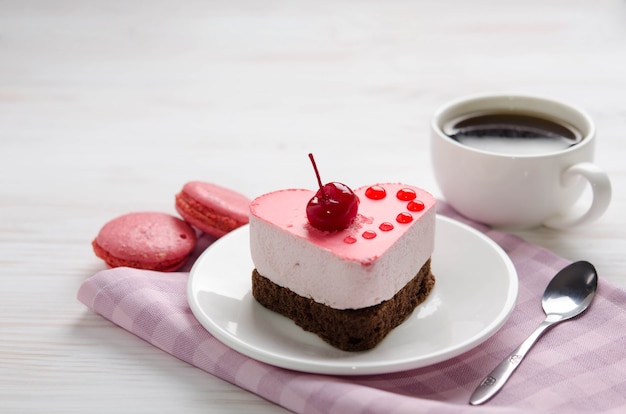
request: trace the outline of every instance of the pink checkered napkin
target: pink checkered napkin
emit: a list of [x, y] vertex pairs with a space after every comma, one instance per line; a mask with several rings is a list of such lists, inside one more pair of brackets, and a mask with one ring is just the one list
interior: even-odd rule
[[540, 303], [542, 292], [552, 276], [569, 262], [546, 250], [528, 243], [517, 237], [468, 222], [441, 202], [439, 213], [464, 221], [489, 235], [506, 250], [517, 268], [520, 284], [518, 302], [510, 319], [495, 335], [478, 347], [460, 356], [429, 367], [391, 374], [356, 377], [327, 376], [290, 371], [258, 362], [232, 350], [211, 336], [194, 317], [188, 307], [186, 294], [187, 272], [163, 273], [125, 268], [119, 268], [102, 271], [85, 281], [78, 293], [78, 298], [92, 310], [157, 347], [201, 369], [295, 412], [304, 413], [501, 413], [626, 413], [626, 293], [601, 279], [598, 293], [590, 309], [575, 321], [564, 323], [545, 334], [502, 391], [485, 405], [474, 407], [468, 405], [469, 396], [480, 380], [530, 333], [544, 318]]

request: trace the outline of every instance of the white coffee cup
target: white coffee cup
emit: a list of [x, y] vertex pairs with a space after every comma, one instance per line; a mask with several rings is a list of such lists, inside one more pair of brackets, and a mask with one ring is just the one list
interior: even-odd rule
[[[431, 158], [436, 180], [446, 201], [459, 212], [469, 218], [496, 227], [518, 229], [531, 228], [543, 225], [548, 227], [562, 229], [590, 222], [601, 216], [608, 207], [611, 197], [611, 185], [607, 174], [593, 163], [596, 135], [593, 120], [583, 111], [569, 104], [544, 97], [515, 94], [491, 94], [465, 97], [446, 104], [435, 113], [431, 126]], [[449, 136], [443, 131], [451, 122], [464, 116], [479, 113], [519, 114], [552, 120], [560, 124], [570, 126], [580, 133], [578, 142], [563, 149], [540, 149], [527, 153], [517, 149], [479, 148], [467, 145]], [[588, 208], [582, 212], [573, 207], [583, 194], [587, 183], [591, 186], [592, 199]], [[507, 147], [506, 139], [499, 144]]]

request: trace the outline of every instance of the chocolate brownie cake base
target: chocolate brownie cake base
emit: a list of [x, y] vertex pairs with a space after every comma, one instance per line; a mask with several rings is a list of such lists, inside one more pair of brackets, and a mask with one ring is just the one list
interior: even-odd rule
[[252, 293], [256, 300], [267, 308], [291, 319], [305, 330], [314, 333], [333, 346], [345, 351], [364, 351], [375, 347], [393, 329], [399, 325], [412, 313], [416, 306], [423, 302], [430, 293], [435, 283], [435, 279], [430, 267], [429, 259], [413, 279], [392, 298], [377, 305], [359, 309], [335, 309], [296, 294], [290, 290], [274, 283], [254, 270], [252, 274]]

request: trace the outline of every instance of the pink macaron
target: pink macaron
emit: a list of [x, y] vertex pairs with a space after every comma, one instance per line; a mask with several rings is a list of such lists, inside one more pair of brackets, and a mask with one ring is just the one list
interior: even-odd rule
[[212, 183], [197, 181], [185, 183], [182, 190], [175, 196], [175, 206], [180, 215], [190, 224], [208, 234], [219, 237], [243, 225], [248, 223], [250, 199], [240, 193]]
[[124, 266], [159, 271], [174, 271], [183, 266], [196, 244], [197, 239], [195, 231], [189, 224], [178, 218], [168, 214], [156, 212], [140, 212], [125, 214], [106, 223], [92, 242], [92, 246], [95, 254], [106, 262], [109, 267], [119, 267]]

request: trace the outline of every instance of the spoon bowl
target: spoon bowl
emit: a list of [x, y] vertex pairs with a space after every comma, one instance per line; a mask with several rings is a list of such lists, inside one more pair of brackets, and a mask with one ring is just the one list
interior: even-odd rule
[[547, 286], [542, 298], [542, 305], [546, 318], [533, 333], [490, 373], [480, 383], [470, 398], [470, 404], [475, 405], [481, 404], [489, 400], [501, 389], [531, 348], [542, 335], [547, 330], [558, 323], [574, 317], [585, 311], [590, 306], [597, 289], [598, 279], [596, 270], [591, 263], [584, 261], [578, 261], [567, 266], [557, 273]]
[[558, 315], [564, 320], [572, 318], [578, 315], [588, 308], [591, 303], [597, 289], [597, 274], [595, 268], [591, 263], [584, 261], [579, 261], [569, 265], [560, 271], [550, 282], [546, 288], [542, 300], [542, 306], [546, 315]]

